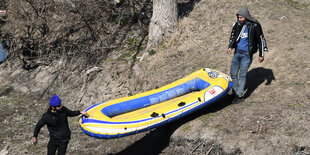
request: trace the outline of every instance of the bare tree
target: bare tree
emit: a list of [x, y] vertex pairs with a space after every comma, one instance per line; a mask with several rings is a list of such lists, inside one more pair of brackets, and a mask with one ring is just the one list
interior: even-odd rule
[[[151, 8], [147, 8], [151, 0], [138, 0], [122, 1], [116, 5], [112, 0], [100, 0], [96, 1], [92, 0], [52, 0], [16, 0], [12, 1], [8, 0], [0, 0], [0, 10], [3, 9], [7, 10], [7, 15], [5, 20], [0, 20], [0, 31], [1, 39], [6, 38], [10, 43], [10, 49], [9, 58], [17, 58], [22, 60], [24, 69], [33, 69], [41, 65], [50, 65], [54, 60], [63, 59], [67, 62], [76, 62], [77, 59], [81, 59], [81, 66], [96, 65], [106, 59], [108, 53], [118, 49], [122, 44], [126, 42], [127, 38], [133, 34], [138, 34], [142, 33], [140, 29], [136, 30], [131, 28], [134, 27], [148, 25], [149, 18], [152, 15], [146, 16], [145, 14], [150, 12]], [[145, 24], [140, 24], [142, 22]]]
[[153, 0], [153, 14], [151, 20], [151, 22], [149, 28], [148, 42], [147, 46], [147, 50], [149, 50], [159, 45], [163, 40], [171, 35], [174, 31], [177, 26], [178, 15], [177, 0]]

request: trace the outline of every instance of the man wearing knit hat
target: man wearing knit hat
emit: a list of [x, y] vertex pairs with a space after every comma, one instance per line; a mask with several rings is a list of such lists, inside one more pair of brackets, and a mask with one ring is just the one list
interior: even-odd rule
[[37, 123], [34, 130], [33, 141], [34, 144], [38, 143], [37, 142], [37, 138], [41, 128], [46, 124], [49, 132], [50, 139], [48, 143], [47, 149], [48, 151], [47, 155], [55, 155], [57, 148], [58, 150], [58, 155], [64, 155], [66, 152], [67, 147], [70, 139], [71, 133], [68, 123], [68, 121], [67, 117], [72, 117], [77, 116], [81, 114], [87, 116], [87, 113], [83, 111], [72, 111], [64, 106], [61, 105], [61, 101], [59, 97], [57, 95], [53, 95], [51, 99], [50, 100], [50, 106]]
[[231, 34], [227, 51], [228, 55], [232, 53], [232, 49], [235, 48], [234, 56], [233, 57], [231, 67], [231, 76], [233, 84], [233, 90], [235, 97], [232, 103], [239, 103], [243, 101], [242, 95], [243, 93], [246, 80], [246, 76], [248, 71], [249, 66], [251, 65], [252, 61], [253, 54], [259, 50], [259, 59], [258, 59], [260, 63], [264, 61], [264, 51], [268, 51], [267, 45], [263, 33], [260, 23], [249, 14], [248, 8], [244, 7], [239, 10], [237, 14], [237, 21], [233, 27]]

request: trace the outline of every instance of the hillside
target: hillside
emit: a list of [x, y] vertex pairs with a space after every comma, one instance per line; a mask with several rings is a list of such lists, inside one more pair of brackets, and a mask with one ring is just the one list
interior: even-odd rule
[[[310, 110], [310, 54], [308, 50], [310, 46], [310, 2], [306, 0], [270, 0], [262, 1], [256, 0], [238, 1], [224, 0], [220, 1], [210, 0], [196, 1], [193, 9], [188, 16], [180, 19], [178, 28], [172, 37], [160, 46], [158, 50], [140, 62], [141, 52], [127, 51], [121, 48], [107, 54], [105, 60], [96, 59], [94, 64], [85, 68], [79, 65], [82, 58], [76, 58], [68, 63], [65, 59], [54, 59], [50, 65], [43, 65], [31, 70], [23, 69], [22, 62], [16, 59], [0, 64], [0, 101], [1, 105], [0, 114], [2, 118], [0, 130], [0, 154], [45, 154], [48, 140], [48, 132], [46, 127], [41, 130], [38, 143], [35, 147], [31, 142], [34, 126], [47, 106], [50, 95], [57, 93], [61, 97], [64, 104], [71, 109], [84, 109], [94, 104], [139, 93], [170, 83], [204, 67], [210, 67], [229, 74], [230, 64], [233, 55], [226, 55], [228, 39], [232, 26], [236, 21], [236, 13], [242, 6], [247, 6], [253, 16], [261, 22], [268, 45], [269, 51], [266, 55], [264, 63], [259, 63], [257, 53], [254, 57], [253, 62], [249, 70], [245, 103], [232, 104], [228, 97], [211, 106], [192, 114], [185, 118], [151, 131], [122, 138], [109, 140], [95, 139], [84, 134], [80, 129], [76, 118], [70, 119], [70, 126], [72, 133], [72, 138], [68, 147], [68, 154], [246, 154], [310, 154]], [[130, 39], [124, 47], [138, 42], [143, 36], [134, 36], [139, 39]]]

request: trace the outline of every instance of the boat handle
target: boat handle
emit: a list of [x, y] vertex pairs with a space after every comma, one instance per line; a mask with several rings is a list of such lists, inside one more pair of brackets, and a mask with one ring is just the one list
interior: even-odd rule
[[165, 114], [162, 114], [162, 117], [165, 118]]
[[185, 102], [181, 102], [177, 105], [179, 106], [180, 106], [180, 107], [185, 105], [187, 103]]
[[89, 115], [85, 115], [81, 114], [79, 118], [80, 119], [81, 118], [86, 119], [90, 116]]
[[157, 117], [159, 114], [155, 112], [154, 111], [151, 115], [151, 117]]

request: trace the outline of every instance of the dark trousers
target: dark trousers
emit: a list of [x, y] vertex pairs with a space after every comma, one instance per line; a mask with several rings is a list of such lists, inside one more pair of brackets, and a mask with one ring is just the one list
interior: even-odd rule
[[47, 154], [50, 155], [55, 155], [57, 148], [58, 150], [58, 155], [64, 155], [66, 154], [66, 150], [68, 145], [68, 141], [66, 141], [64, 142], [51, 139], [50, 140], [48, 144], [48, 149]]

